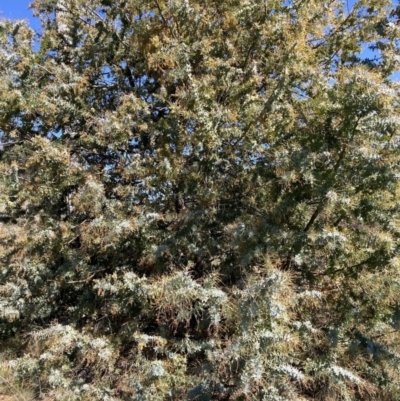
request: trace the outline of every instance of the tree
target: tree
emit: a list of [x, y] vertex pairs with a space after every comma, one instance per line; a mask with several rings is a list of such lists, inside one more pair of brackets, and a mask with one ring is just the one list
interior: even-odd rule
[[345, 1], [295, 0], [284, 1], [226, 0], [36, 0], [32, 6], [43, 25], [37, 37], [24, 21], [0, 21], [0, 265], [0, 335], [2, 346], [2, 376], [16, 385], [28, 386], [38, 399], [46, 395], [55, 400], [386, 400], [399, 400], [400, 319], [399, 288], [400, 255], [399, 83], [391, 77], [399, 66], [397, 10], [388, 0], [360, 0], [350, 9]]

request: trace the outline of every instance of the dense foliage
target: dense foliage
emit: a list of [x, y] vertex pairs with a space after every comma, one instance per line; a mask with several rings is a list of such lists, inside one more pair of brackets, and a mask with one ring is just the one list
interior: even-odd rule
[[27, 390], [37, 399], [138, 401], [185, 400], [400, 400], [400, 246], [399, 83], [391, 77], [400, 65], [398, 11], [389, 0], [360, 0], [351, 8], [342, 0], [36, 0], [32, 6], [43, 25], [38, 35], [22, 21], [0, 20], [0, 391]]

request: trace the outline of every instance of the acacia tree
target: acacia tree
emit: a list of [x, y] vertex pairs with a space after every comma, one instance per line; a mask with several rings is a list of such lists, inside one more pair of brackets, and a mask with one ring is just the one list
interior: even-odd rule
[[399, 65], [397, 11], [388, 0], [359, 0], [351, 9], [341, 0], [226, 0], [36, 0], [31, 6], [43, 24], [37, 36], [23, 21], [0, 21], [0, 329], [3, 388], [28, 385], [37, 399], [47, 396], [55, 400], [368, 400], [400, 400], [399, 207], [399, 83], [390, 77]]

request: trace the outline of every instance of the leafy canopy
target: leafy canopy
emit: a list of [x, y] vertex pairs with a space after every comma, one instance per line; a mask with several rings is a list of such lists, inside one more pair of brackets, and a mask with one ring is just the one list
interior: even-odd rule
[[389, 0], [359, 0], [350, 10], [346, 1], [296, 0], [37, 0], [31, 5], [43, 24], [38, 35], [22, 21], [0, 21], [0, 331], [1, 345], [0, 394], [18, 386], [28, 387], [34, 396], [60, 400], [157, 401], [166, 400], [400, 400], [400, 360], [399, 248], [400, 230], [399, 83], [390, 77], [399, 67], [399, 13]]

